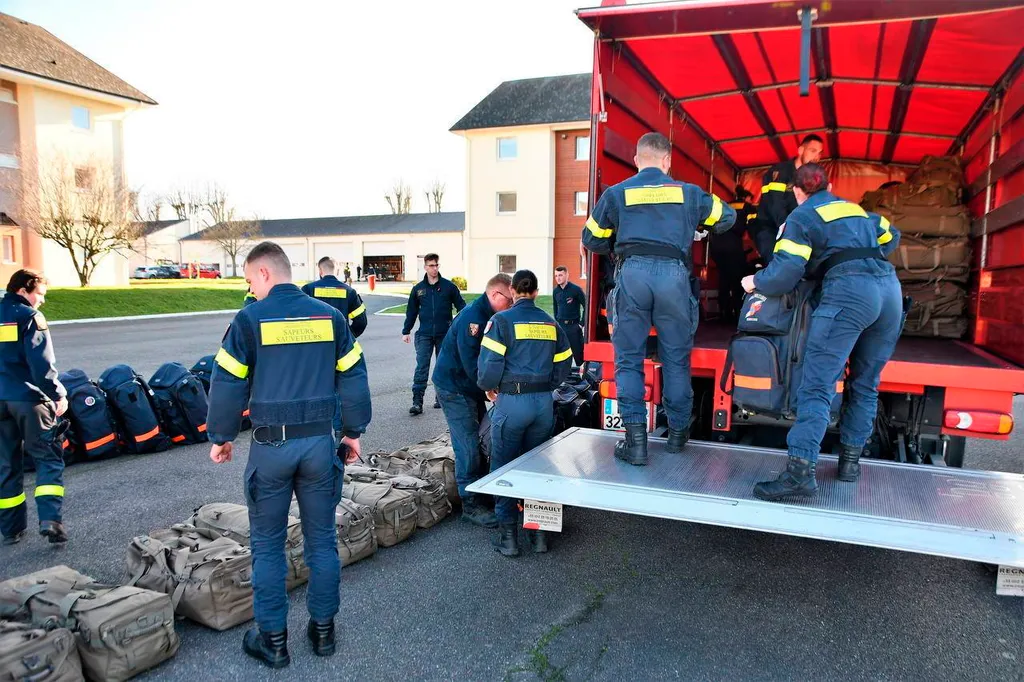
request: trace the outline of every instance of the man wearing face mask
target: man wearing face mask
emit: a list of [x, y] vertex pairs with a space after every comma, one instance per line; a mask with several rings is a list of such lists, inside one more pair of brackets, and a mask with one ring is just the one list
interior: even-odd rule
[[801, 142], [795, 158], [775, 164], [764, 174], [761, 198], [759, 203], [755, 230], [752, 235], [761, 258], [767, 264], [772, 260], [780, 226], [785, 222], [787, 217], [797, 206], [793, 188], [794, 177], [797, 170], [804, 165], [818, 162], [823, 152], [823, 142], [821, 137], [815, 134], [808, 134]]

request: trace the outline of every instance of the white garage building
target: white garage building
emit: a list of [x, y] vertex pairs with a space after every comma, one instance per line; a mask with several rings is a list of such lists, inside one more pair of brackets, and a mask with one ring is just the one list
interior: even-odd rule
[[[240, 253], [237, 274], [241, 275], [246, 251], [257, 243], [266, 240], [279, 244], [291, 258], [294, 280], [311, 280], [317, 277], [316, 264], [321, 257], [328, 256], [338, 261], [340, 270], [348, 263], [354, 279], [360, 266], [365, 274], [372, 267], [382, 280], [417, 281], [424, 276], [423, 257], [428, 253], [438, 253], [442, 272], [445, 277], [466, 276], [463, 255], [463, 239], [465, 228], [465, 215], [462, 211], [438, 213], [268, 220], [259, 221], [259, 234], [247, 240], [247, 248]], [[180, 239], [183, 262], [219, 263], [224, 277], [232, 274], [231, 261], [220, 244], [208, 238], [208, 234], [215, 226]]]

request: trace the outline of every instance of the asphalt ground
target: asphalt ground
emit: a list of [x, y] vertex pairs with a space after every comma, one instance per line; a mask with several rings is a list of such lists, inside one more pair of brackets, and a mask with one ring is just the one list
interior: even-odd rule
[[[979, 564], [840, 544], [571, 508], [549, 554], [506, 559], [490, 550], [488, 532], [453, 518], [343, 570], [338, 654], [326, 660], [312, 656], [305, 640], [305, 586], [290, 593], [291, 668], [276, 674], [243, 655], [240, 641], [247, 624], [222, 634], [183, 620], [178, 625], [183, 645], [175, 658], [142, 677], [157, 680], [532, 680], [795, 680], [1024, 680], [1024, 599], [995, 596], [993, 573]], [[0, 577], [12, 577], [62, 562], [106, 582], [123, 578], [125, 553], [131, 537], [184, 520], [197, 506], [213, 501], [243, 502], [242, 475], [248, 452], [248, 434], [241, 435], [231, 464], [213, 465], [206, 445], [72, 466], [66, 471], [66, 520], [72, 539], [64, 549], [50, 547], [36, 534], [15, 547], [0, 547]], [[216, 349], [230, 317], [179, 319], [53, 327], [60, 368], [80, 367], [94, 377], [111, 364], [126, 362], [148, 377], [164, 361], [192, 362]], [[362, 339], [374, 396], [374, 417], [363, 448], [392, 450], [445, 431], [442, 412], [431, 409], [431, 389], [423, 416], [408, 416], [414, 351], [400, 341], [401, 319], [375, 315]], [[967, 466], [1021, 472], [1024, 454], [1020, 435], [1009, 443], [976, 442], [968, 449]], [[368, 308], [373, 312], [394, 304], [393, 298], [367, 297]], [[1024, 402], [1016, 403], [1017, 424], [1024, 424]]]

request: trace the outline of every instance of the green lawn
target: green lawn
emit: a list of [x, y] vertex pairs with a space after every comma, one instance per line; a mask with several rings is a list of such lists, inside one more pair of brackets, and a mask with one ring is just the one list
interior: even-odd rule
[[[537, 305], [551, 316], [553, 314], [552, 297], [549, 295], [542, 295], [537, 298]], [[406, 304], [402, 304], [393, 306], [380, 311], [381, 314], [399, 314], [404, 315], [406, 312]], [[469, 294], [463, 293], [463, 297], [468, 304], [480, 296], [480, 294]]]
[[52, 321], [156, 314], [238, 309], [242, 306], [243, 298], [247, 289], [244, 280], [227, 283], [207, 284], [216, 280], [203, 280], [204, 284], [183, 280], [170, 283], [135, 285], [128, 287], [99, 287], [83, 289], [73, 288], [55, 288], [48, 291], [46, 301], [41, 310], [47, 319]]

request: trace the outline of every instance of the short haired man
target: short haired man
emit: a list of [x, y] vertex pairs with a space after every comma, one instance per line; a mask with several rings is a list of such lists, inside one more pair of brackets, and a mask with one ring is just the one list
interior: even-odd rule
[[508, 274], [497, 274], [488, 281], [484, 294], [471, 303], [457, 315], [442, 344], [432, 377], [436, 392], [449, 427], [456, 463], [456, 480], [463, 507], [462, 518], [477, 525], [494, 528], [498, 526], [496, 518], [476, 496], [466, 493], [466, 487], [487, 473], [479, 448], [479, 432], [480, 422], [486, 411], [486, 395], [478, 386], [478, 361], [484, 332], [494, 314], [508, 309], [512, 305], [511, 278]]
[[817, 163], [821, 157], [824, 148], [822, 138], [815, 134], [809, 134], [802, 139], [795, 158], [775, 164], [763, 176], [761, 199], [759, 203], [754, 236], [756, 246], [765, 264], [771, 261], [780, 228], [788, 216], [798, 205], [793, 190], [794, 177], [797, 170], [805, 164]]
[[290, 259], [276, 243], [261, 242], [246, 257], [245, 277], [258, 301], [239, 310], [229, 327], [215, 361], [210, 390], [208, 428], [213, 462], [230, 462], [243, 411], [248, 407], [254, 428], [244, 478], [244, 492], [249, 511], [252, 547], [255, 627], [246, 633], [242, 645], [247, 654], [276, 669], [291, 663], [287, 648], [287, 613], [285, 533], [293, 491], [297, 498], [303, 522], [305, 560], [311, 570], [307, 599], [310, 618], [306, 631], [316, 655], [327, 656], [335, 652], [334, 619], [339, 609], [340, 564], [336, 542], [335, 509], [340, 501], [345, 463], [337, 456], [332, 423], [340, 399], [344, 449], [351, 463], [360, 453], [359, 438], [372, 418], [365, 360], [344, 316], [338, 310], [301, 292], [291, 281]]
[[5, 295], [0, 303], [0, 529], [4, 544], [15, 544], [24, 537], [27, 525], [27, 504], [23, 486], [24, 458], [26, 454], [33, 458], [37, 470], [34, 494], [39, 521], [39, 533], [53, 543], [63, 543], [68, 539], [62, 520], [64, 462], [58, 419], [68, 408], [65, 388], [58, 379], [53, 345], [46, 320], [38, 309], [45, 301], [47, 286], [45, 277], [39, 272], [21, 268], [10, 278]]
[[[467, 305], [456, 285], [439, 274], [439, 256], [435, 253], [429, 253], [424, 258], [426, 273], [422, 281], [416, 284], [410, 293], [407, 305], [406, 318], [402, 333], [404, 343], [410, 343], [410, 334], [418, 317], [419, 327], [415, 336], [415, 344], [417, 364], [412, 387], [413, 403], [408, 413], [414, 415], [422, 414], [424, 396], [429, 375], [431, 355], [439, 353], [442, 342], [452, 323], [452, 309], [459, 313]], [[435, 396], [434, 408], [441, 408], [440, 403]]]
[[337, 269], [336, 262], [331, 258], [325, 256], [318, 261], [317, 265], [320, 279], [306, 284], [302, 288], [303, 292], [334, 307], [344, 315], [349, 322], [353, 336], [358, 338], [366, 328], [368, 320], [365, 306], [360, 296], [352, 287], [338, 279], [335, 274]]
[[556, 321], [566, 334], [571, 347], [574, 361], [577, 366], [582, 366], [583, 360], [583, 343], [582, 324], [583, 314], [586, 308], [586, 301], [583, 289], [568, 279], [568, 268], [563, 265], [556, 267], [554, 275], [556, 286], [553, 292], [554, 316]]

